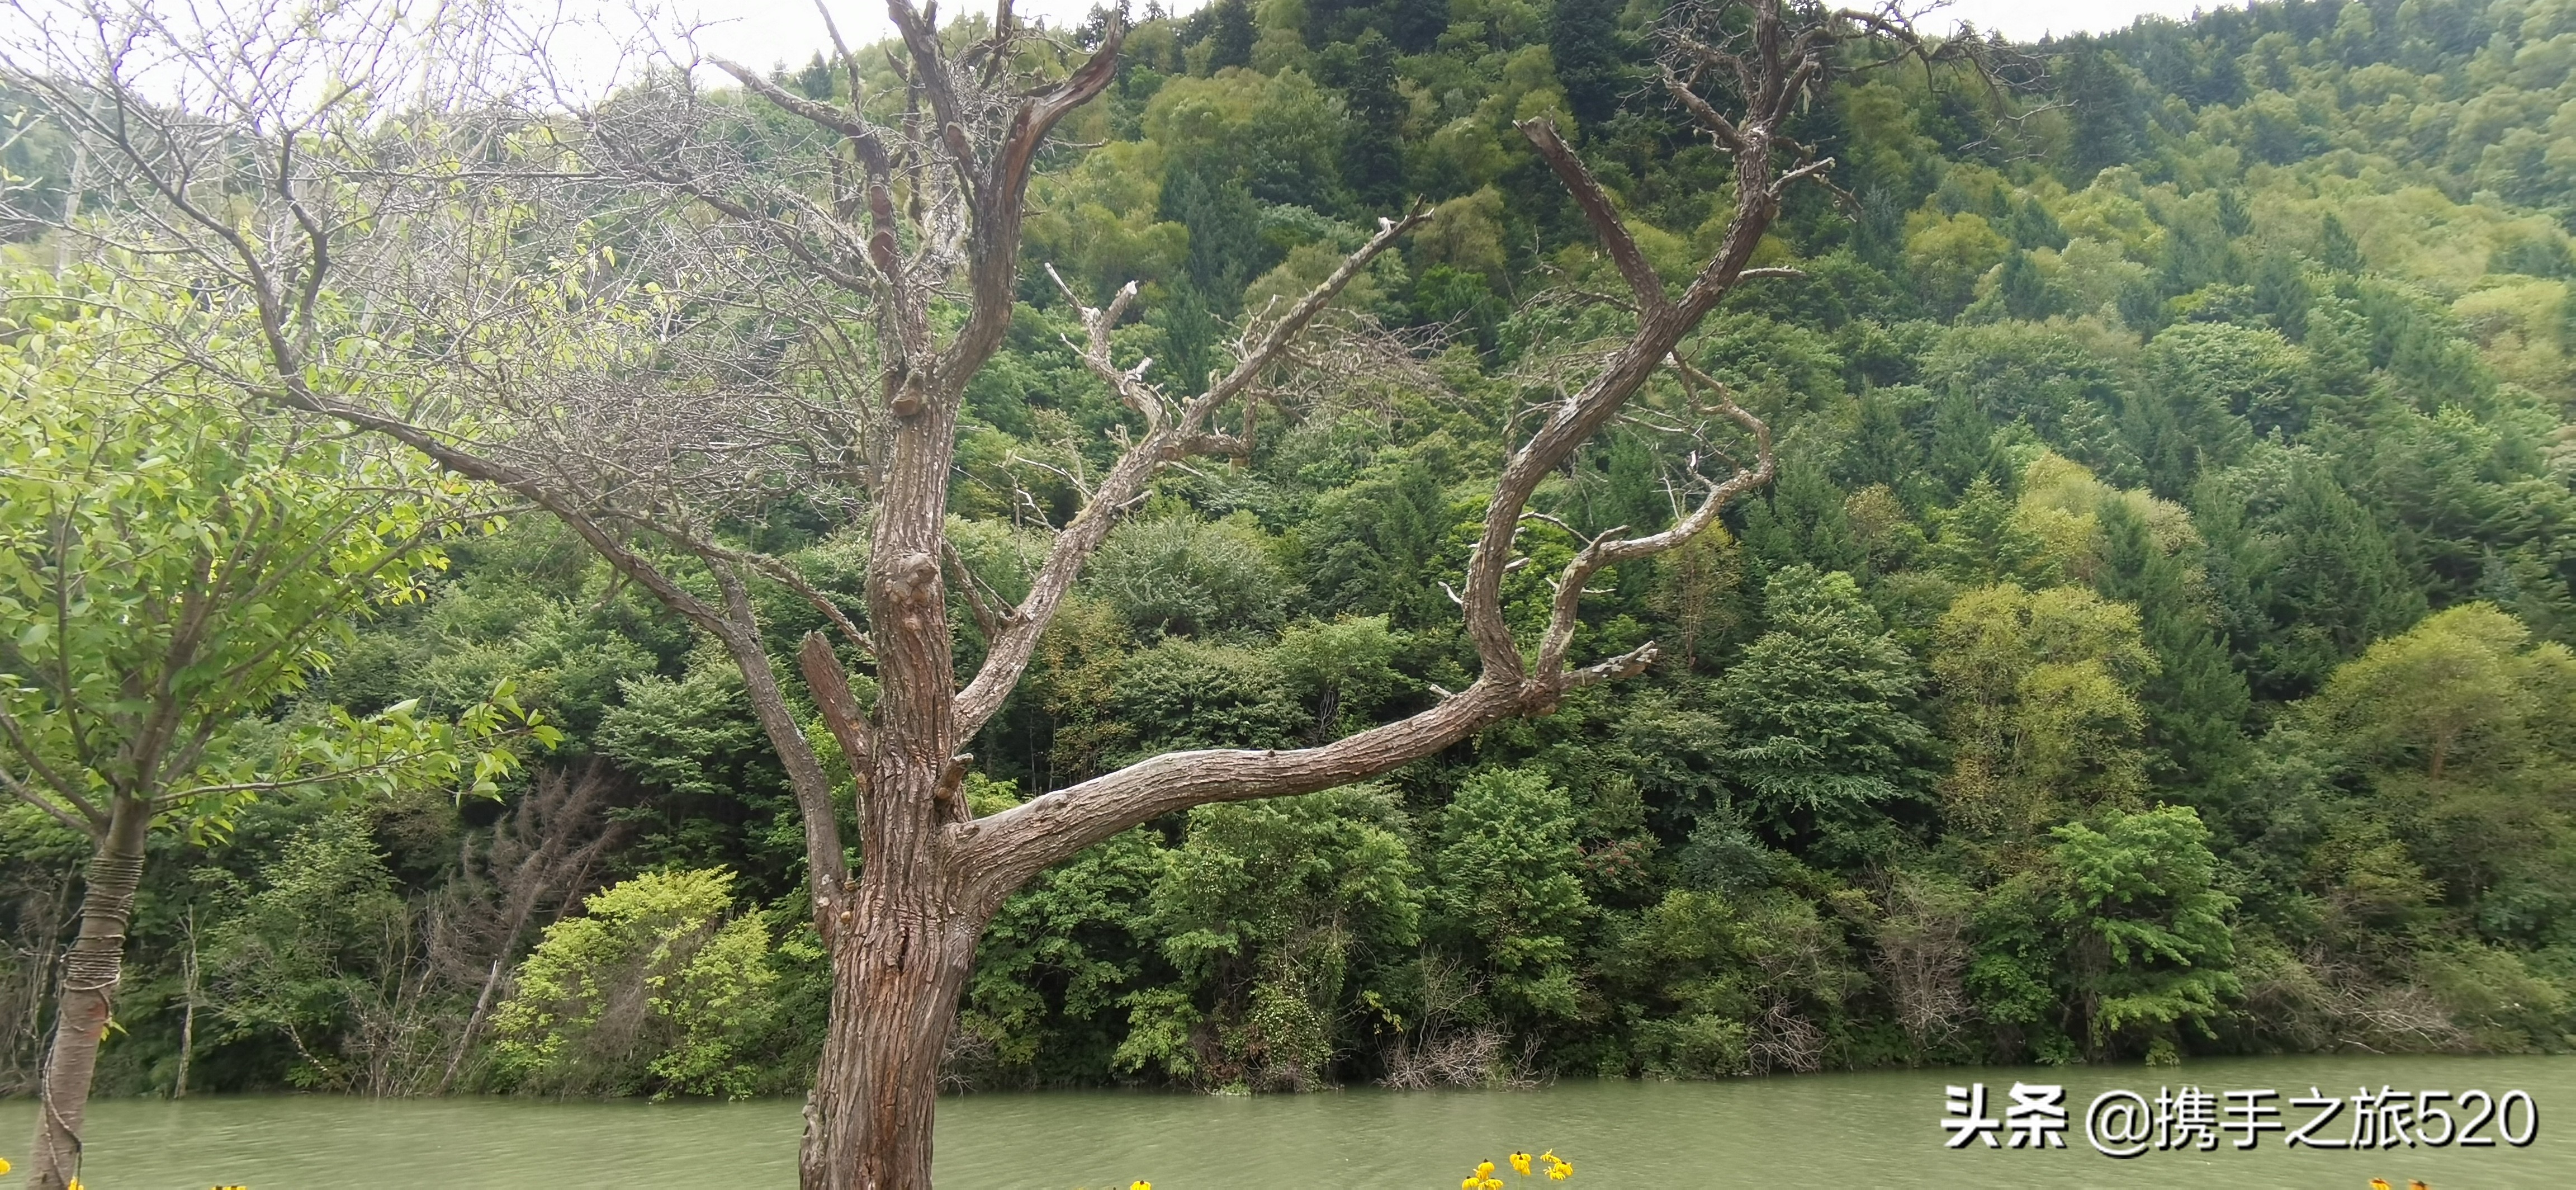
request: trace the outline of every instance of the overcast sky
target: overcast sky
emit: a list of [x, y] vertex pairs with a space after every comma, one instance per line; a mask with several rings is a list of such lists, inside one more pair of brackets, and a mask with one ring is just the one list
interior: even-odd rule
[[[691, 14], [714, 23], [699, 34], [699, 44], [713, 54], [760, 66], [802, 61], [828, 41], [812, 0], [658, 0], [668, 14]], [[1998, 29], [2016, 39], [2035, 39], [2043, 34], [2102, 31], [2122, 27], [2141, 15], [2155, 13], [2181, 18], [2200, 8], [2222, 6], [2199, 0], [1954, 0], [1927, 23], [1942, 28], [1964, 18], [1983, 30]], [[882, 6], [861, 0], [827, 0], [844, 37], [859, 43], [892, 34]], [[1019, 0], [1014, 9], [1025, 19], [1047, 18], [1055, 24], [1073, 23], [1089, 11], [1094, 0]], [[1166, 1], [1183, 12], [1197, 8], [1202, 0]], [[949, 0], [942, 13], [958, 11], [957, 0]], [[978, 0], [973, 7], [983, 8], [990, 0]]]

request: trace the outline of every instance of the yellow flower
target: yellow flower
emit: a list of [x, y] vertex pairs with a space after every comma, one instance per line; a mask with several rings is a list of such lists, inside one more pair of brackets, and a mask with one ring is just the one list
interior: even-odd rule
[[1476, 1174], [1471, 1172], [1461, 1183], [1461, 1190], [1481, 1190], [1481, 1178]]
[[1515, 1152], [1510, 1154], [1508, 1160], [1512, 1168], [1520, 1175], [1527, 1176], [1531, 1174], [1531, 1155], [1526, 1152]]
[[1151, 1182], [1139, 1179], [1133, 1182], [1128, 1190], [1152, 1190]]
[[1496, 1167], [1490, 1160], [1480, 1161], [1475, 1170], [1476, 1175], [1480, 1180], [1489, 1177]]
[[0, 1158], [0, 1175], [4, 1175], [9, 1172], [11, 1167], [9, 1162], [4, 1158]]

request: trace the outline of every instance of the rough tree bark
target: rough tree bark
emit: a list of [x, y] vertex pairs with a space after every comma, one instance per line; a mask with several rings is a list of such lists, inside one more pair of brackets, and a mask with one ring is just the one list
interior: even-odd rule
[[58, 984], [55, 1026], [42, 1069], [39, 1118], [28, 1176], [30, 1190], [60, 1190], [78, 1175], [85, 1108], [100, 1045], [113, 1014], [115, 991], [121, 978], [124, 943], [144, 865], [144, 851], [152, 814], [151, 804], [134, 798], [116, 797], [105, 829], [95, 833], [95, 851], [85, 870], [78, 935], [63, 957]]
[[[871, 343], [872, 389], [837, 444], [867, 439], [862, 475], [871, 539], [861, 625], [782, 562], [729, 546], [649, 467], [585, 481], [571, 436], [549, 450], [423, 419], [417, 412], [317, 391], [303, 379], [318, 350], [310, 312], [330, 270], [364, 258], [382, 215], [354, 216], [400, 172], [334, 167], [265, 130], [323, 126], [238, 112], [225, 141], [156, 118], [110, 61], [102, 116], [69, 115], [128, 178], [124, 197], [161, 215], [134, 235], [216, 268], [257, 311], [271, 360], [246, 390], [413, 446], [455, 473], [508, 489], [559, 518], [619, 572], [721, 643], [743, 673], [753, 710], [787, 772], [805, 822], [815, 921], [832, 952], [832, 1007], [799, 1163], [807, 1190], [910, 1190], [930, 1184], [937, 1067], [981, 933], [1007, 896], [1045, 868], [1138, 822], [1203, 803], [1299, 794], [1366, 779], [1443, 750], [1508, 717], [1550, 712], [1572, 689], [1642, 673], [1656, 646], [1580, 664], [1572, 655], [1584, 586], [1603, 568], [1683, 546], [1775, 473], [1768, 428], [1683, 358], [1684, 341], [1743, 280], [1787, 271], [1746, 267], [1791, 184], [1820, 180], [1830, 165], [1783, 131], [1838, 71], [1972, 51], [1916, 42], [1899, 7], [1831, 11], [1774, 0], [1702, 0], [1675, 8], [1662, 34], [1661, 88], [1734, 167], [1733, 214], [1715, 254], [1677, 291], [1658, 276], [1576, 151], [1542, 118], [1519, 128], [1570, 195], [1626, 287], [1636, 329], [1511, 452], [1496, 478], [1458, 599], [1482, 669], [1475, 682], [1414, 716], [1300, 750], [1168, 753], [975, 820], [960, 789], [971, 760], [959, 752], [1011, 694], [1084, 565], [1167, 465], [1195, 455], [1244, 456], [1249, 443], [1216, 429], [1219, 411], [1251, 400], [1344, 286], [1426, 217], [1393, 218], [1297, 304], [1251, 318], [1228, 369], [1192, 396], [1172, 395], [1111, 355], [1111, 333], [1138, 299], [1132, 283], [1098, 309], [1067, 288], [1084, 332], [1075, 349], [1134, 415], [1125, 450], [1052, 542], [1025, 598], [1002, 607], [966, 571], [944, 528], [966, 384], [999, 348], [1013, 313], [1029, 178], [1050, 131], [1112, 81], [1124, 31], [1113, 21], [1101, 44], [1059, 78], [1032, 77], [1022, 68], [1046, 56], [1001, 0], [986, 38], [952, 51], [924, 8], [888, 0], [902, 43], [903, 115], [865, 95], [857, 58], [834, 38], [849, 97], [817, 100], [734, 63], [715, 62], [748, 92], [807, 123], [832, 146], [808, 193], [791, 193], [751, 172], [694, 173], [687, 135], [622, 135], [606, 108], [573, 113], [588, 176], [670, 196], [793, 270], [812, 293], [854, 299], [869, 314], [845, 327], [821, 300], [804, 304], [814, 335]], [[1733, 423], [1753, 451], [1730, 475], [1700, 477], [1698, 502], [1663, 532], [1600, 534], [1557, 574], [1547, 626], [1526, 640], [1503, 618], [1502, 595], [1532, 494], [1658, 374], [1670, 371], [1699, 414]], [[790, 706], [747, 591], [756, 582], [780, 582], [817, 607], [839, 636], [809, 635], [794, 662], [855, 780], [860, 867], [846, 863], [837, 792]], [[256, 191], [279, 212], [255, 232], [192, 201], [185, 167], [269, 169]], [[960, 683], [947, 615], [953, 594], [975, 619], [985, 659]], [[711, 599], [637, 545], [646, 539], [689, 555], [716, 580]], [[844, 656], [874, 668], [874, 706], [854, 698]], [[249, 140], [270, 144], [269, 155], [222, 156]]]

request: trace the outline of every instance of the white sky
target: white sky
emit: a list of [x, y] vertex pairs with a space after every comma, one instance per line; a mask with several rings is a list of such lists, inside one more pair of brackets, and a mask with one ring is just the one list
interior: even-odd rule
[[[701, 31], [697, 42], [708, 52], [759, 67], [801, 63], [828, 41], [813, 0], [659, 0], [665, 15], [658, 25], [687, 14], [715, 23]], [[1953, 0], [1927, 22], [1937, 28], [1965, 19], [1983, 30], [2001, 29], [2009, 37], [2032, 40], [2046, 33], [2100, 32], [2125, 26], [2140, 15], [2155, 13], [2183, 19], [2196, 9], [2223, 6], [2203, 0]], [[862, 0], [827, 0], [844, 37], [856, 44], [892, 34], [882, 6]], [[1058, 25], [1078, 22], [1094, 0], [1018, 0], [1014, 10], [1028, 21], [1043, 17]], [[1203, 0], [1167, 0], [1167, 6], [1182, 11], [1194, 10]], [[942, 4], [942, 20], [959, 9], [959, 0]], [[976, 0], [971, 7], [984, 8], [990, 0]]]

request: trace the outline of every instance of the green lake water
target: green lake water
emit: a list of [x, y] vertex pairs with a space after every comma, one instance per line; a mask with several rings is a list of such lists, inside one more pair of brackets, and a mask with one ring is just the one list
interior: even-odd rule
[[[1577, 1164], [1574, 1188], [1748, 1187], [1851, 1190], [1885, 1186], [2365, 1188], [2373, 1176], [2445, 1189], [2576, 1186], [2576, 1058], [2331, 1057], [2198, 1060], [2180, 1068], [1971, 1069], [1819, 1075], [1704, 1083], [1565, 1082], [1536, 1091], [1399, 1093], [1366, 1088], [1298, 1096], [1233, 1097], [1102, 1091], [973, 1094], [941, 1101], [937, 1173], [943, 1190], [1108, 1188], [1145, 1177], [1159, 1190], [1229, 1187], [1453, 1187], [1478, 1158], [1551, 1147]], [[311, 1096], [103, 1102], [93, 1106], [89, 1190], [201, 1190], [220, 1183], [260, 1190], [421, 1187], [441, 1190], [792, 1187], [797, 1103], [563, 1103], [510, 1099], [377, 1101]], [[2159, 1152], [2113, 1161], [2086, 1144], [2081, 1116], [2096, 1094], [2121, 1087], [2146, 1096], [2188, 1083], [2210, 1090], [2276, 1088], [2284, 1119], [2305, 1120], [2287, 1098], [2368, 1089], [2526, 1091], [2538, 1107], [2537, 1137], [2526, 1147], [2289, 1151], [2270, 1133], [2251, 1151]], [[2064, 1084], [2072, 1118], [2064, 1151], [1945, 1149], [1945, 1084], [1985, 1081], [1997, 1116], [2015, 1079]], [[0, 1156], [22, 1157], [35, 1109], [24, 1100], [0, 1102]], [[20, 1187], [24, 1171], [0, 1179], [0, 1190]], [[2341, 1118], [2321, 1136], [2349, 1137]]]

